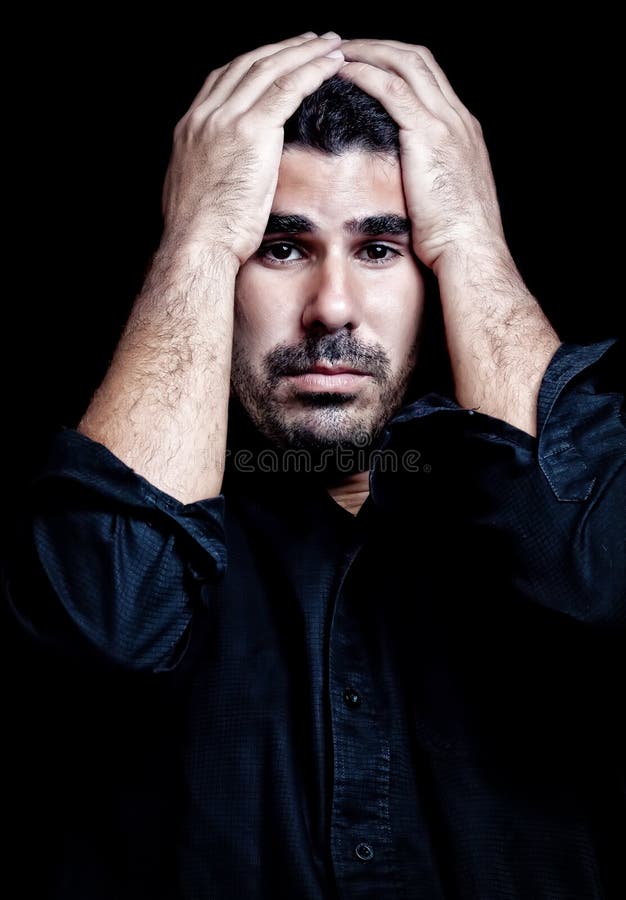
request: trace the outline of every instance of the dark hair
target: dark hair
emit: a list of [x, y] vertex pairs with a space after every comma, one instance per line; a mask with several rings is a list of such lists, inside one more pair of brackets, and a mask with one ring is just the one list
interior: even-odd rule
[[312, 94], [306, 97], [296, 111], [285, 124], [285, 144], [298, 145], [337, 155], [349, 150], [359, 150], [374, 153], [399, 154], [399, 128], [379, 102], [351, 82], [336, 75], [326, 81]]

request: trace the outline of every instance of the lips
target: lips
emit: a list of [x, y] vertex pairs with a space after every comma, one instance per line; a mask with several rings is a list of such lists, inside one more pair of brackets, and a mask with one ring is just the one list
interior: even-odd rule
[[369, 373], [347, 366], [334, 366], [320, 364], [289, 374], [298, 375], [315, 374], [328, 376], [349, 375], [366, 375]]
[[283, 374], [289, 378], [297, 377], [299, 375], [370, 375], [371, 373], [367, 372], [363, 369], [357, 369], [353, 366], [337, 365], [331, 365], [328, 363], [317, 363], [313, 366], [309, 366], [305, 369], [288, 368]]
[[360, 390], [368, 373], [362, 371], [349, 366], [337, 365], [318, 364], [305, 369], [290, 373], [286, 376], [292, 379], [292, 383], [297, 386], [297, 390], [299, 394], [313, 393], [318, 394], [352, 394]]

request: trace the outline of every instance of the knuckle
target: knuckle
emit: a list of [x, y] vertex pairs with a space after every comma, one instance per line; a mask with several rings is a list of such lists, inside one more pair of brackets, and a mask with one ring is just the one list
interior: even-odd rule
[[246, 71], [258, 64], [268, 61], [271, 56], [268, 52], [272, 47], [274, 45], [265, 45], [243, 53], [242, 52], [232, 63], [241, 66]]
[[281, 75], [274, 79], [273, 86], [281, 93], [285, 93], [289, 92], [292, 87], [292, 81], [289, 76], [285, 75]]
[[392, 75], [387, 79], [386, 88], [388, 93], [399, 99], [408, 99], [409, 91], [408, 85], [402, 77], [396, 75]]
[[247, 113], [239, 116], [229, 122], [230, 132], [235, 144], [248, 143], [254, 143], [259, 134], [258, 123], [255, 116], [252, 111], [248, 111]]
[[179, 140], [183, 136], [186, 126], [187, 116], [184, 116], [177, 122], [173, 130], [173, 136], [175, 140]]
[[431, 68], [435, 70], [440, 67], [437, 59], [431, 50], [424, 48], [423, 57]]
[[436, 86], [437, 83], [436, 79], [430, 67], [429, 67], [427, 59], [423, 56], [417, 53], [412, 55], [412, 65], [414, 69], [422, 78], [426, 78], [429, 82]]
[[419, 48], [416, 48], [416, 50], [410, 54], [410, 58], [411, 64], [414, 68], [419, 70], [423, 70], [427, 68], [424, 56], [419, 52]]
[[205, 117], [198, 107], [192, 110], [191, 110], [185, 118], [181, 134], [185, 135], [194, 134], [201, 130], [205, 121]]
[[230, 119], [224, 106], [220, 106], [211, 112], [209, 118], [209, 122], [212, 130], [224, 130], [230, 123]]
[[211, 90], [216, 82], [226, 70], [227, 66], [222, 66], [211, 71], [205, 81], [203, 87], [203, 93]]
[[233, 58], [226, 68], [232, 69], [234, 68], [248, 70], [257, 58], [258, 58], [254, 51], [247, 51]]
[[468, 112], [469, 119], [469, 123], [475, 134], [482, 137], [483, 133], [483, 129], [481, 123], [476, 116]]
[[269, 62], [267, 58], [255, 59], [249, 67], [249, 73], [253, 75], [257, 75], [262, 74], [268, 70], [271, 66], [271, 59]]
[[207, 136], [208, 140], [213, 141], [218, 140], [223, 133], [228, 133], [233, 126], [232, 120], [227, 111], [223, 106], [217, 106], [208, 117], [204, 125], [204, 130]]

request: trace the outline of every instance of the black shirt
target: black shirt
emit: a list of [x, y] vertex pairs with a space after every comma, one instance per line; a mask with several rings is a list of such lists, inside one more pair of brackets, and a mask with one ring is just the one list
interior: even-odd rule
[[17, 674], [22, 683], [18, 818], [13, 827], [28, 861], [20, 882], [62, 900], [223, 900], [269, 898], [367, 900], [509, 900], [616, 898], [626, 896], [626, 799], [624, 791], [625, 484], [626, 439], [620, 403], [605, 374], [615, 346], [560, 347], [541, 385], [536, 440], [511, 426], [432, 395], [405, 408], [390, 422], [370, 478], [371, 495], [356, 518], [334, 503], [313, 473], [240, 433], [220, 498], [183, 505], [134, 473], [102, 446], [68, 428], [60, 433], [34, 489], [25, 530], [8, 570], [7, 595], [22, 638]]

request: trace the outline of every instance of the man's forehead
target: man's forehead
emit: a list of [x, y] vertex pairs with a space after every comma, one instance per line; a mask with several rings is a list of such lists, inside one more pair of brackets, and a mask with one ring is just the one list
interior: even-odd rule
[[[310, 232], [330, 225], [354, 232], [363, 232], [362, 223], [364, 219], [387, 218], [389, 227], [383, 230], [398, 234], [406, 231], [406, 227], [391, 223], [392, 218], [404, 219], [407, 215], [399, 162], [395, 157], [383, 157], [361, 151], [351, 151], [337, 156], [312, 150], [288, 148], [283, 154], [272, 210], [273, 217], [292, 217], [294, 226], [271, 231]], [[380, 230], [374, 227], [370, 233], [376, 233]], [[301, 222], [295, 229], [296, 220]]]
[[363, 192], [380, 191], [384, 192], [401, 190], [402, 181], [399, 159], [392, 155], [378, 154], [357, 150], [353, 150], [338, 154], [323, 153], [312, 149], [296, 148], [291, 147], [283, 151], [279, 168], [278, 189], [302, 190], [314, 190], [332, 185], [335, 190], [358, 191], [360, 187]]

